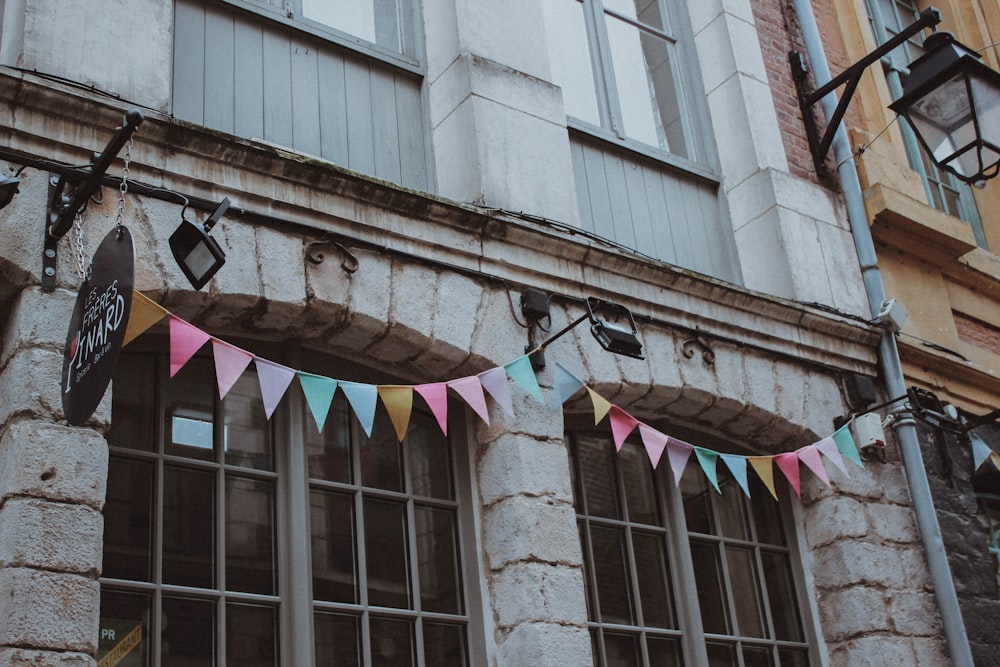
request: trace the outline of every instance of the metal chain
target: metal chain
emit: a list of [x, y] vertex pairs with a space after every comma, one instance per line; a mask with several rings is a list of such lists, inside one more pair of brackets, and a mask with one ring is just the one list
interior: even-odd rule
[[116, 219], [116, 228], [120, 231], [123, 225], [123, 221], [125, 204], [125, 196], [128, 191], [128, 179], [130, 168], [131, 152], [134, 134], [126, 144], [123, 159], [124, 163], [122, 173], [122, 178], [119, 190], [119, 195]]
[[86, 261], [84, 246], [82, 223], [82, 214], [79, 210], [75, 217], [73, 229], [73, 241], [77, 272], [81, 280], [84, 281], [89, 277], [90, 269]]

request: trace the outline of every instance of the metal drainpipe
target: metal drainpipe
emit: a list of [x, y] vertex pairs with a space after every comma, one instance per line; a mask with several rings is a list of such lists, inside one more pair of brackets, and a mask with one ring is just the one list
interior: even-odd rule
[[[955, 667], [975, 667], [926, 474], [914, 421], [900, 400], [891, 409], [896, 418], [892, 425], [898, 440], [918, 526], [924, 547], [950, 653]], [[845, 128], [841, 123], [832, 142], [846, 204], [847, 211], [872, 315], [876, 316], [886, 296], [871, 234], [856, 165]], [[832, 79], [810, 0], [792, 0], [818, 87]], [[881, 337], [878, 354], [889, 397], [904, 396], [907, 391], [896, 341], [892, 333], [886, 330]], [[825, 113], [830, 116], [837, 105], [836, 94], [830, 94], [822, 100]]]

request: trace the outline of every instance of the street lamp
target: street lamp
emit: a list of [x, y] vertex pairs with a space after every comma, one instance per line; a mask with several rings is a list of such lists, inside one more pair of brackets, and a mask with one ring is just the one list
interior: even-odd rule
[[1000, 74], [983, 63], [980, 55], [955, 40], [950, 33], [941, 32], [929, 35], [923, 44], [927, 52], [910, 65], [910, 73], [905, 83], [902, 96], [888, 107], [907, 119], [921, 144], [939, 167], [949, 171], [965, 183], [978, 184], [1000, 174]]

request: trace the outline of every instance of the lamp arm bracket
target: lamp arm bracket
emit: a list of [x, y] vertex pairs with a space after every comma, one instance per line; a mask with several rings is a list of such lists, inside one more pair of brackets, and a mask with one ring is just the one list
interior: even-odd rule
[[[793, 50], [789, 55], [791, 69], [796, 86], [798, 99], [817, 172], [822, 173], [826, 171], [824, 164], [835, 134], [844, 116], [863, 74], [869, 67], [922, 30], [936, 27], [942, 20], [940, 11], [933, 7], [929, 7], [921, 12], [917, 20], [822, 86], [812, 91], [808, 90], [809, 85], [808, 76], [809, 70], [802, 53]], [[813, 106], [842, 85], [846, 86], [835, 110], [828, 121], [822, 137], [819, 136]]]
[[75, 172], [65, 172], [50, 177], [48, 203], [46, 214], [41, 284], [43, 291], [50, 292], [55, 289], [58, 241], [70, 230], [77, 215], [86, 205], [88, 201], [101, 185], [107, 170], [144, 120], [142, 112], [133, 108], [125, 114], [122, 126], [118, 128], [102, 152], [94, 154], [90, 166]]

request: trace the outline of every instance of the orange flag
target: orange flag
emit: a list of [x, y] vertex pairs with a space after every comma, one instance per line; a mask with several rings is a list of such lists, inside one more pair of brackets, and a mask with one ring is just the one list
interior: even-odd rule
[[168, 314], [167, 310], [141, 293], [134, 290], [129, 319], [122, 345], [123, 347], [147, 330]]
[[385, 406], [396, 431], [397, 436], [400, 442], [405, 438], [411, 415], [413, 399], [413, 387], [408, 385], [378, 385], [377, 389], [380, 398]]

